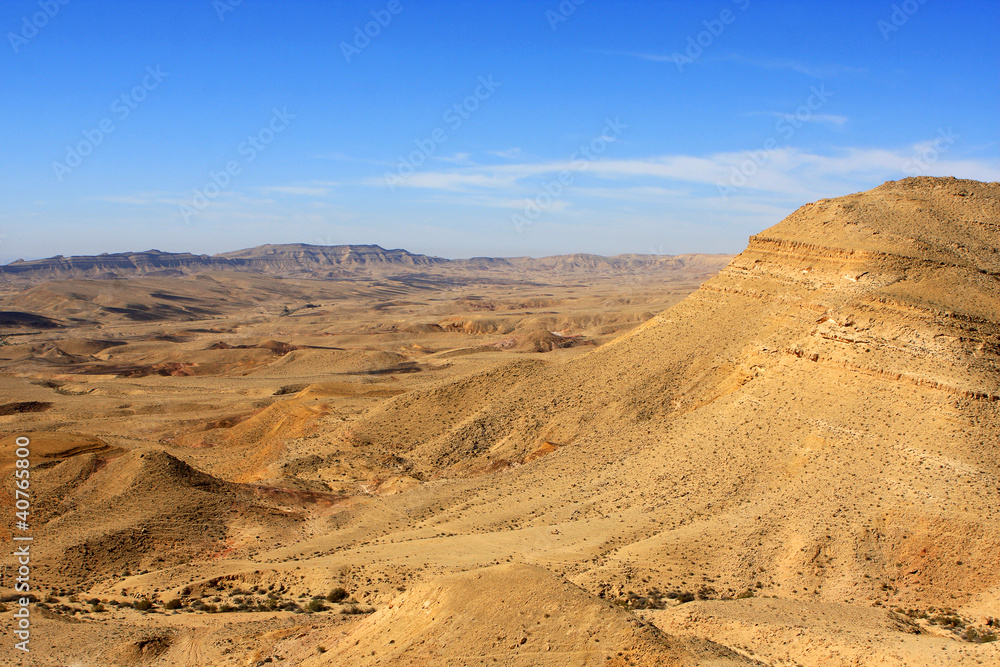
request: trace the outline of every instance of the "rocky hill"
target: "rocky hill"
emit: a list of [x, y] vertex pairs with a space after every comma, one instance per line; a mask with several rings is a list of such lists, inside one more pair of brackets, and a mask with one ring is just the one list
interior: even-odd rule
[[356, 444], [409, 460], [427, 475], [463, 475], [478, 470], [511, 466], [514, 487], [531, 488], [532, 502], [502, 486], [481, 501], [484, 522], [490, 502], [501, 502], [541, 523], [567, 521], [564, 507], [577, 507], [572, 520], [606, 522], [619, 548], [576, 580], [597, 593], [642, 578], [690, 588], [695, 572], [718, 591], [756, 590], [793, 599], [909, 605], [962, 605], [977, 612], [996, 608], [1000, 593], [995, 557], [1000, 541], [1000, 283], [1000, 185], [950, 179], [916, 178], [887, 183], [869, 192], [807, 204], [780, 223], [752, 238], [746, 251], [691, 296], [630, 333], [564, 365], [523, 361], [451, 384], [397, 396], [353, 426], [346, 435]]
[[263, 246], [213, 255], [162, 252], [157, 250], [87, 256], [57, 257], [27, 261], [19, 260], [0, 267], [0, 280], [34, 283], [70, 279], [115, 279], [144, 277], [177, 277], [213, 271], [248, 272], [271, 276], [321, 279], [419, 274], [478, 274], [521, 272], [647, 272], [660, 270], [704, 267], [714, 272], [730, 258], [725, 255], [621, 255], [613, 258], [581, 254], [540, 258], [523, 257], [506, 259], [482, 257], [454, 260], [412, 253], [401, 249], [387, 250], [375, 245], [320, 246], [304, 244], [280, 244]]

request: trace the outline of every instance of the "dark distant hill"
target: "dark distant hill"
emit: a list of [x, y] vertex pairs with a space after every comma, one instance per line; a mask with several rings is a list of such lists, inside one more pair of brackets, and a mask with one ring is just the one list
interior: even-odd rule
[[382, 276], [396, 274], [433, 274], [438, 275], [500, 272], [524, 272], [575, 273], [579, 272], [622, 273], [651, 272], [666, 269], [703, 269], [710, 274], [717, 271], [729, 261], [729, 255], [622, 255], [611, 257], [583, 254], [576, 254], [539, 258], [499, 258], [481, 257], [453, 260], [413, 253], [400, 249], [387, 250], [376, 245], [352, 245], [320, 246], [305, 244], [262, 245], [264, 246], [213, 255], [162, 252], [155, 250], [85, 256], [57, 257], [28, 261], [19, 260], [0, 267], [0, 280], [39, 282], [72, 279], [122, 279], [140, 277], [179, 277], [213, 271], [249, 272], [274, 276], [319, 279]]

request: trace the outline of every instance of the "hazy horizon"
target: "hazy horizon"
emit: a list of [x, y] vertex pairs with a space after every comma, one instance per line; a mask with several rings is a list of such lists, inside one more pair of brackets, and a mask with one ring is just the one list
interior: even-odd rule
[[[449, 260], [463, 260], [484, 258], [505, 259], [521, 258], [526, 257], [536, 259], [552, 256], [579, 255], [595, 255], [612, 257], [618, 255], [636, 254], [641, 255], [666, 256], [689, 253], [659, 253], [655, 252], [641, 253], [617, 253], [613, 255], [599, 255], [599, 253], [575, 252], [558, 253], [557, 255], [511, 255], [505, 256], [487, 255], [452, 257], [413, 252], [406, 248], [389, 248], [375, 244], [316, 244], [293, 242], [282, 244], [263, 244], [246, 248], [235, 248], [217, 253], [203, 253], [195, 251], [176, 251], [177, 254], [189, 253], [196, 256], [206, 255], [212, 256], [245, 250], [268, 245], [303, 245], [317, 247], [356, 246], [354, 247], [373, 246], [380, 247], [383, 251], [391, 252], [401, 250], [416, 255], [420, 255]], [[2, 262], [0, 266], [5, 266], [15, 261], [21, 260], [27, 262], [61, 257], [68, 258], [75, 255], [55, 255], [44, 257], [20, 258]], [[107, 254], [122, 254], [155, 252], [170, 253], [175, 251], [167, 251], [157, 248], [146, 248], [148, 249], [126, 251], [111, 253], [99, 253], [96, 255]], [[693, 253], [697, 254], [720, 254], [724, 255], [733, 253]], [[81, 255], [85, 256], [96, 256], [94, 255]]]

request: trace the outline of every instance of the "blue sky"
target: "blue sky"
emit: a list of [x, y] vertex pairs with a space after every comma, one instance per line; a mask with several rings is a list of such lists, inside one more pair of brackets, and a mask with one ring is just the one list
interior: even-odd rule
[[267, 243], [371, 243], [448, 257], [638, 252], [737, 252], [749, 237], [809, 201], [869, 189], [884, 181], [922, 173], [1000, 181], [1000, 3], [993, 1], [828, 2], [563, 0], [445, 1], [149, 0], [4, 0], [0, 13], [0, 260], [150, 249], [214, 253]]

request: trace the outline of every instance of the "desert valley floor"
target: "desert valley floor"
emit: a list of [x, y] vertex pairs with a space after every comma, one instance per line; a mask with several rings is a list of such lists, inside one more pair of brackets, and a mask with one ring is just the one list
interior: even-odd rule
[[31, 655], [13, 650], [16, 559], [10, 546], [3, 557], [0, 663], [31, 665], [957, 665], [1000, 665], [1000, 599], [1000, 184], [915, 177], [842, 198], [812, 202], [753, 238], [742, 254], [442, 260], [370, 247], [269, 246], [220, 256], [63, 258], [0, 268], [0, 469], [3, 542], [13, 545], [15, 438], [31, 441]]

